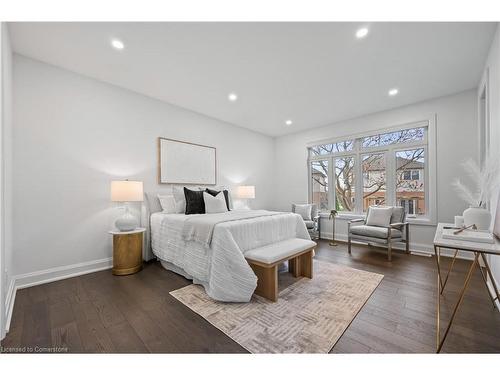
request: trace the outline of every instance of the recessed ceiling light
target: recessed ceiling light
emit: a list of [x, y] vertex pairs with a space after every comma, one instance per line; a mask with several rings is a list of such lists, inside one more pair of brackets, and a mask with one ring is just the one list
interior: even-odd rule
[[121, 40], [117, 39], [112, 39], [111, 42], [112, 47], [118, 50], [123, 50], [125, 46], [123, 42]]
[[230, 93], [228, 96], [228, 100], [233, 102], [237, 100], [238, 98], [237, 94], [235, 93]]
[[389, 96], [396, 96], [399, 92], [400, 91], [396, 88], [393, 88], [389, 90], [388, 93]]
[[361, 28], [357, 30], [355, 36], [359, 39], [366, 37], [369, 31], [367, 28]]
[[292, 120], [286, 120], [285, 123], [286, 126], [289, 126], [293, 124]]

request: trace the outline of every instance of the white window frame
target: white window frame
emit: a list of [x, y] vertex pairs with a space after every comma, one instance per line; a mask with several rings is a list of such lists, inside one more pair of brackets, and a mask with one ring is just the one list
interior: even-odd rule
[[[313, 142], [307, 145], [308, 151], [308, 198], [311, 203], [312, 194], [311, 161], [328, 160], [329, 164], [328, 179], [328, 197], [329, 209], [334, 208], [335, 196], [335, 186], [334, 182], [335, 170], [335, 158], [354, 156], [355, 204], [354, 211], [350, 212], [343, 211], [339, 213], [339, 218], [364, 217], [362, 201], [363, 191], [362, 157], [367, 154], [382, 153], [386, 154], [386, 203], [391, 206], [396, 204], [396, 193], [395, 189], [396, 175], [396, 152], [420, 148], [424, 148], [425, 163], [424, 167], [425, 201], [425, 215], [417, 217], [408, 217], [408, 221], [415, 224], [430, 225], [435, 225], [437, 220], [436, 189], [436, 115], [432, 114], [424, 120], [408, 122], [386, 128], [374, 130], [373, 131]], [[361, 148], [361, 138], [375, 135], [415, 128], [425, 127], [426, 131], [423, 140], [372, 147]], [[310, 148], [324, 144], [341, 142], [346, 140], [354, 140], [354, 150], [315, 156], [311, 154]]]

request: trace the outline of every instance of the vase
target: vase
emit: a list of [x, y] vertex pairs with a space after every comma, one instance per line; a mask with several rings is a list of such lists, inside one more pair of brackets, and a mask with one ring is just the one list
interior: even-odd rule
[[463, 212], [464, 224], [465, 226], [469, 226], [475, 224], [478, 230], [488, 230], [490, 225], [491, 219], [491, 213], [485, 208], [479, 207], [475, 207], [471, 206]]
[[128, 205], [126, 205], [124, 214], [121, 216], [115, 221], [115, 225], [117, 229], [123, 232], [135, 230], [138, 226], [138, 222], [136, 218], [132, 215], [129, 209]]

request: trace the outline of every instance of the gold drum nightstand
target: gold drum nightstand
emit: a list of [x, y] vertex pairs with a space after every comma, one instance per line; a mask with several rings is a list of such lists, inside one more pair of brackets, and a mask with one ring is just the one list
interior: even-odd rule
[[143, 258], [142, 254], [143, 242], [143, 233], [145, 232], [145, 228], [138, 228], [132, 231], [123, 232], [119, 231], [109, 231], [109, 233], [113, 235], [113, 266], [112, 273], [115, 275], [127, 275], [136, 273], [142, 269], [142, 262]]

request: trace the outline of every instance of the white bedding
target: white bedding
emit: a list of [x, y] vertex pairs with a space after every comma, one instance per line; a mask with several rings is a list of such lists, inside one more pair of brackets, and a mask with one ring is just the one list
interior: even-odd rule
[[207, 247], [195, 241], [184, 241], [183, 236], [184, 222], [193, 215], [155, 213], [151, 215], [151, 236], [153, 253], [159, 258], [180, 268], [193, 278], [193, 282], [203, 285], [208, 295], [212, 298], [220, 301], [235, 302], [248, 302], [251, 297], [256, 286], [257, 278], [243, 256], [248, 250], [291, 238], [310, 238], [301, 216], [293, 213], [281, 213], [268, 216], [253, 217], [254, 213], [248, 211], [250, 218], [217, 223], [213, 230], [211, 246]]

